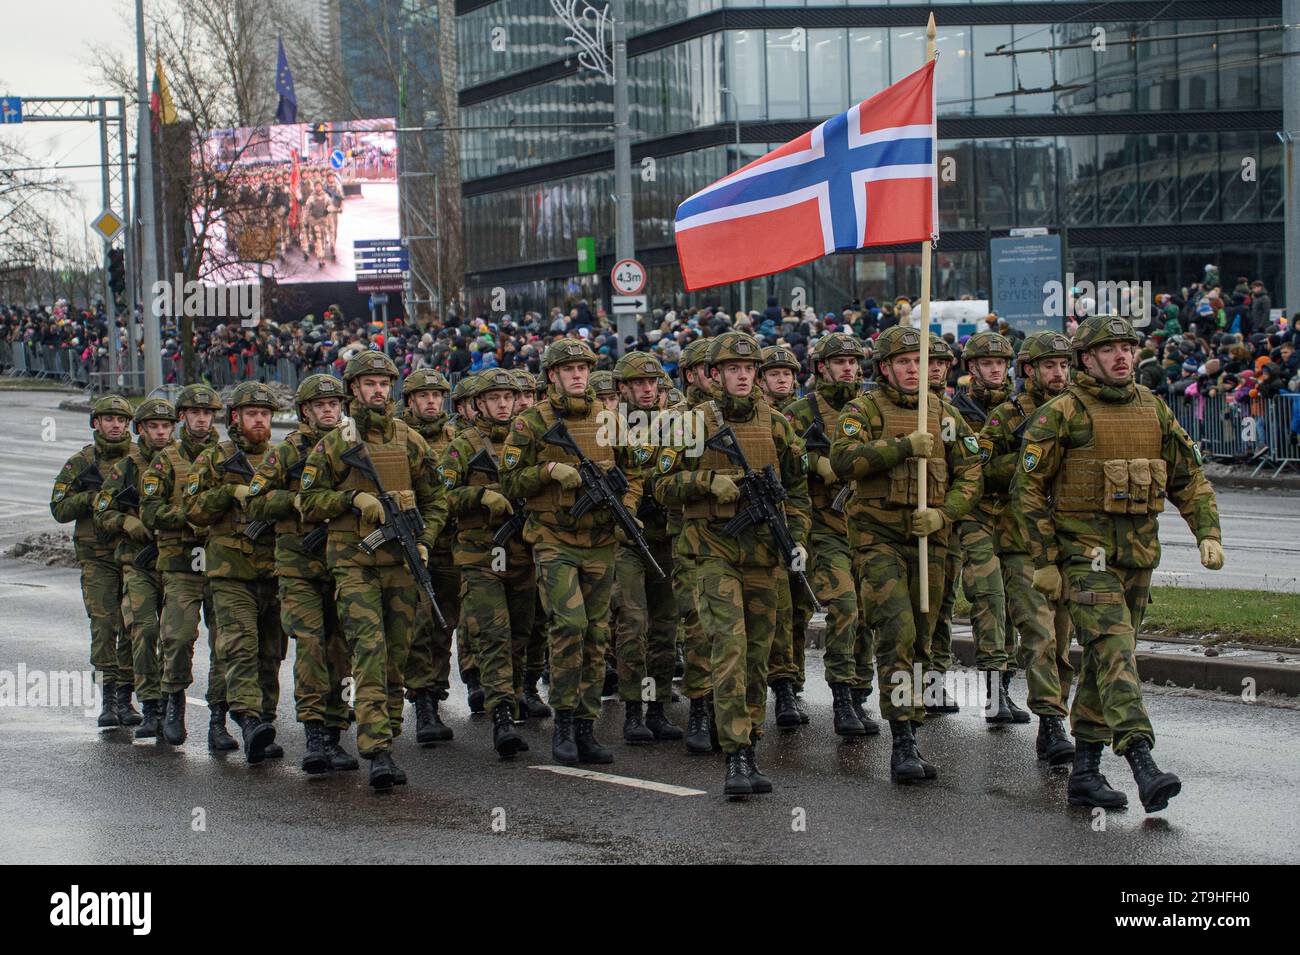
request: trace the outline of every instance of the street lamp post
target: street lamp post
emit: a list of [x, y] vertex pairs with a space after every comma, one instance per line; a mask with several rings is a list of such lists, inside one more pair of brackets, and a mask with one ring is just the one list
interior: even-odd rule
[[[143, 0], [135, 0], [137, 35], [137, 77], [139, 108], [137, 132], [138, 174], [138, 208], [140, 227], [140, 258], [139, 266], [141, 312], [144, 334], [144, 390], [147, 395], [161, 385], [161, 339], [158, 318], [151, 313], [152, 287], [159, 274], [155, 234], [156, 224], [156, 209], [154, 199], [150, 104], [150, 91], [147, 85]], [[128, 295], [128, 347], [133, 350], [134, 296]]]

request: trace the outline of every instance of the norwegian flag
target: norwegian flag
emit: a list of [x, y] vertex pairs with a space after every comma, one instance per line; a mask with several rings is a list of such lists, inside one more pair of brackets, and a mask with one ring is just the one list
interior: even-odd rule
[[678, 256], [688, 291], [779, 272], [835, 252], [879, 245], [919, 242], [938, 237], [934, 68], [933, 61], [897, 83], [689, 197], [678, 207], [675, 224]]

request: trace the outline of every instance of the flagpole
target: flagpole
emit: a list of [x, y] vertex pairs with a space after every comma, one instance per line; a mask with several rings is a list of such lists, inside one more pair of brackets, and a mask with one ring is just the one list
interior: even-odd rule
[[[929, 383], [928, 379], [932, 241], [928, 239], [921, 243], [920, 360], [918, 390], [918, 431], [928, 431], [928, 405]], [[919, 607], [922, 615], [930, 613], [928, 554], [928, 536], [921, 536], [918, 540], [919, 586]], [[928, 462], [924, 456], [918, 459], [917, 513], [927, 510], [928, 494]], [[926, 62], [934, 61], [936, 54], [936, 27], [933, 12], [929, 16], [926, 32]], [[938, 224], [933, 222], [932, 229]]]

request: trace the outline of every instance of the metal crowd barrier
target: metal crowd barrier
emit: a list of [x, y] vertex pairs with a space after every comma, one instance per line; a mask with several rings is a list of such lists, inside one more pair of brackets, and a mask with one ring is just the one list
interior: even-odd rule
[[1179, 422], [1201, 449], [1203, 456], [1224, 462], [1256, 464], [1252, 476], [1271, 466], [1274, 478], [1287, 468], [1300, 466], [1300, 393], [1283, 392], [1269, 401], [1247, 398], [1239, 402], [1229, 400], [1226, 394], [1170, 396], [1169, 404]]

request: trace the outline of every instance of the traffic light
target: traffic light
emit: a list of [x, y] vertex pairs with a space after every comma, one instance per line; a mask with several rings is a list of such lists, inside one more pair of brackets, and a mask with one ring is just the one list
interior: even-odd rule
[[116, 294], [122, 294], [125, 290], [126, 282], [124, 256], [124, 250], [114, 248], [109, 250], [108, 263], [109, 281], [111, 290]]

